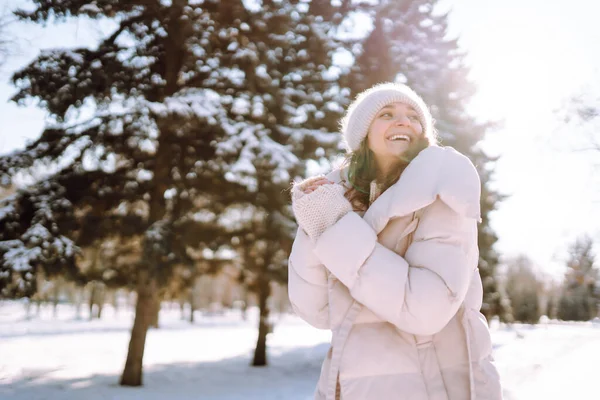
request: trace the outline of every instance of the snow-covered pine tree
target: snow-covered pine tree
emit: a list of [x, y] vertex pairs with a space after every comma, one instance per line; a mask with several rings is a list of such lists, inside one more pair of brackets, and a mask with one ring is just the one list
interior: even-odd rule
[[[27, 149], [0, 158], [0, 180], [7, 185], [18, 172], [48, 165], [48, 175], [5, 204], [0, 219], [3, 229], [0, 247], [3, 283], [21, 285], [34, 280], [37, 267], [56, 274], [79, 273], [72, 257], [77, 248], [74, 239], [91, 243], [101, 236], [83, 223], [90, 216], [115, 215], [115, 226], [124, 226], [113, 211], [143, 200], [147, 205], [147, 214], [136, 227], [144, 236], [142, 258], [135, 273], [138, 298], [127, 360], [121, 380], [122, 385], [141, 385], [143, 355], [147, 328], [151, 322], [154, 294], [167, 277], [184, 245], [195, 238], [181, 236], [188, 212], [199, 195], [213, 199], [210, 208], [217, 215], [232, 203], [256, 203], [265, 209], [267, 232], [276, 233], [277, 212], [284, 216], [287, 198], [282, 191], [295, 175], [303, 175], [304, 161], [337, 146], [338, 134], [332, 133], [342, 110], [337, 99], [344, 94], [329, 78], [333, 28], [350, 8], [347, 1], [332, 6], [329, 2], [263, 1], [260, 8], [240, 0], [228, 1], [147, 0], [127, 2], [99, 0], [91, 4], [83, 0], [33, 1], [34, 10], [17, 12], [20, 18], [43, 24], [69, 18], [112, 19], [115, 31], [103, 38], [96, 48], [59, 49], [46, 51], [12, 78], [20, 90], [13, 100], [23, 103], [34, 98], [54, 120]], [[84, 230], [90, 237], [72, 234]]]
[[469, 102], [475, 92], [474, 86], [468, 77], [469, 71], [464, 61], [465, 53], [458, 47], [457, 40], [447, 38], [448, 16], [436, 12], [437, 0], [409, 0], [405, 1], [379, 0], [370, 13], [373, 23], [373, 29], [359, 46], [355, 46], [354, 54], [356, 61], [348, 81], [354, 94], [384, 80], [406, 83], [422, 96], [431, 109], [442, 144], [454, 147], [466, 155], [475, 163], [482, 180], [482, 222], [479, 227], [480, 262], [479, 267], [484, 286], [484, 303], [482, 311], [488, 318], [498, 314], [502, 319], [510, 310], [510, 306], [499, 290], [495, 273], [498, 262], [498, 255], [493, 248], [497, 238], [489, 224], [489, 216], [503, 197], [490, 187], [493, 176], [494, 159], [485, 154], [478, 144], [493, 125], [489, 122], [479, 123], [468, 111]]
[[221, 152], [233, 150], [239, 157], [225, 177], [243, 185], [253, 196], [252, 201], [240, 201], [237, 207], [251, 211], [252, 218], [245, 221], [247, 232], [237, 236], [235, 247], [239, 249], [249, 286], [258, 296], [260, 312], [258, 339], [252, 366], [266, 365], [266, 342], [269, 314], [267, 304], [271, 281], [287, 282], [287, 258], [296, 228], [289, 204], [289, 186], [294, 177], [306, 175], [306, 162], [337, 152], [340, 137], [336, 130], [348, 92], [339, 87], [338, 76], [332, 61], [332, 53], [340, 43], [336, 27], [349, 12], [349, 2], [333, 6], [329, 1], [302, 2], [282, 0], [278, 1], [263, 1], [260, 8], [254, 9], [228, 7], [229, 20], [224, 22], [226, 26], [239, 27], [234, 31], [239, 43], [229, 46], [228, 52], [245, 49], [239, 56], [233, 58], [221, 57], [221, 66], [236, 70], [246, 78], [241, 84], [228, 87], [227, 92], [237, 100], [234, 108], [239, 134], [217, 145]]

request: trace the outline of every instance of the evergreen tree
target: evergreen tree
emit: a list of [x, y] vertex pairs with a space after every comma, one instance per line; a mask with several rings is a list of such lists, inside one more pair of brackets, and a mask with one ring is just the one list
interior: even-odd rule
[[570, 247], [563, 289], [563, 293], [559, 301], [558, 318], [564, 320], [573, 320], [586, 321], [598, 316], [598, 307], [600, 304], [600, 292], [598, 289], [600, 286], [600, 273], [598, 269], [595, 265], [595, 255], [593, 251], [593, 242], [590, 236], [584, 235], [576, 240]]
[[[79, 245], [90, 244], [111, 234], [128, 232], [143, 237], [141, 258], [129, 280], [135, 282], [137, 293], [136, 315], [121, 385], [142, 384], [142, 363], [147, 329], [157, 308], [156, 294], [171, 276], [174, 264], [187, 263], [186, 246], [204, 242], [214, 247], [227, 237], [211, 229], [218, 229], [220, 224], [194, 221], [191, 211], [197, 198], [211, 199], [205, 208], [218, 217], [230, 204], [255, 203], [262, 208], [264, 232], [271, 245], [282, 241], [277, 226], [288, 220], [286, 188], [294, 176], [304, 175], [305, 160], [336, 148], [340, 136], [334, 133], [345, 92], [337, 86], [331, 68], [331, 53], [335, 45], [335, 27], [349, 10], [349, 1], [334, 5], [329, 2], [263, 1], [260, 9], [247, 9], [242, 1], [132, 1], [100, 0], [91, 4], [83, 0], [34, 1], [34, 10], [16, 12], [20, 19], [44, 23], [79, 17], [114, 19], [116, 30], [100, 41], [97, 48], [59, 49], [46, 51], [12, 78], [19, 90], [13, 100], [23, 103], [34, 98], [54, 119], [38, 139], [21, 151], [0, 158], [0, 180], [7, 186], [16, 173], [44, 166], [49, 174], [4, 203], [0, 213], [1, 290], [11, 296], [33, 292], [36, 271], [40, 268], [50, 274], [80, 276], [74, 257]], [[147, 213], [133, 224], [126, 223], [133, 214], [116, 210], [134, 210], [137, 201], [144, 203]], [[260, 268], [283, 267], [279, 257], [272, 256]], [[105, 215], [112, 215], [108, 223], [96, 225]]]
[[482, 311], [488, 319], [496, 314], [505, 319], [510, 313], [510, 305], [499, 290], [495, 271], [499, 261], [498, 256], [493, 247], [498, 239], [489, 224], [489, 216], [503, 196], [490, 188], [493, 175], [494, 159], [485, 154], [478, 145], [493, 124], [478, 122], [467, 110], [469, 102], [475, 92], [474, 86], [468, 78], [469, 71], [465, 64], [465, 53], [458, 47], [457, 40], [447, 38], [448, 16], [435, 13], [436, 0], [418, 0], [404, 1], [380, 0], [371, 13], [373, 29], [360, 45], [354, 46], [356, 62], [348, 79], [348, 83], [354, 94], [375, 84], [386, 81], [398, 81], [407, 84], [420, 94], [431, 109], [442, 144], [451, 146], [469, 157], [478, 169], [482, 182], [482, 195], [481, 199], [482, 221], [479, 227], [479, 241], [480, 251], [479, 270], [484, 284], [484, 298]]
[[526, 323], [538, 323], [540, 316], [540, 300], [539, 295], [543, 289], [542, 282], [539, 280], [534, 271], [532, 261], [525, 256], [520, 256], [508, 262], [508, 270], [506, 274], [506, 281], [505, 286], [507, 295], [509, 299], [513, 313], [514, 320]]
[[269, 328], [269, 311], [267, 302], [272, 281], [287, 282], [287, 259], [295, 233], [295, 225], [289, 202], [289, 188], [292, 178], [306, 175], [307, 161], [337, 152], [340, 136], [335, 132], [342, 112], [341, 103], [348, 102], [332, 71], [332, 54], [338, 40], [334, 26], [343, 19], [343, 12], [348, 12], [348, 4], [333, 5], [328, 1], [314, 1], [304, 4], [293, 1], [263, 2], [260, 11], [245, 15], [246, 20], [263, 20], [264, 28], [247, 31], [248, 43], [258, 50], [251, 59], [237, 65], [249, 79], [246, 86], [232, 88], [236, 98], [263, 99], [267, 113], [253, 111], [247, 128], [255, 131], [245, 139], [238, 160], [231, 170], [239, 175], [232, 178], [245, 185], [248, 191], [255, 194], [251, 203], [239, 204], [252, 210], [253, 218], [246, 222], [250, 232], [237, 238], [250, 290], [257, 294], [260, 312], [258, 338], [252, 365], [257, 366], [266, 365], [266, 339]]

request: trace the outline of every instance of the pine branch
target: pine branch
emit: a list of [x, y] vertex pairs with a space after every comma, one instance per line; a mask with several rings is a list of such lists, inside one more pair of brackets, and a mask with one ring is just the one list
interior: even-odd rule
[[113, 18], [120, 14], [129, 13], [141, 7], [148, 9], [160, 10], [163, 6], [160, 4], [160, 0], [130, 0], [126, 1], [112, 0], [95, 0], [91, 5], [88, 1], [82, 0], [32, 0], [36, 7], [31, 13], [21, 9], [13, 12], [19, 19], [41, 23], [46, 23], [52, 18], [59, 20], [65, 20], [70, 17], [76, 17], [85, 16], [94, 19], [98, 19], [102, 17]]

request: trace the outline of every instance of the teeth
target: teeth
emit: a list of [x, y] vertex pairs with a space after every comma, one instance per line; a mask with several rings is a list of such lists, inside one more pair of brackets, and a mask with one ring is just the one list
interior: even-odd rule
[[400, 135], [394, 135], [389, 137], [388, 140], [393, 140], [391, 141], [400, 140], [405, 140], [409, 142], [410, 142], [410, 138], [408, 135], [402, 134], [398, 134]]

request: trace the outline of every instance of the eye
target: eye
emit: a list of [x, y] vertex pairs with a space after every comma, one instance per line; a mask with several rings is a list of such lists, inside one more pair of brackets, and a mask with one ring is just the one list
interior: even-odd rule
[[416, 115], [409, 115], [408, 117], [411, 121], [416, 122], [420, 121], [419, 120], [418, 116]]
[[393, 116], [391, 112], [385, 112], [379, 115], [380, 118], [391, 118]]

